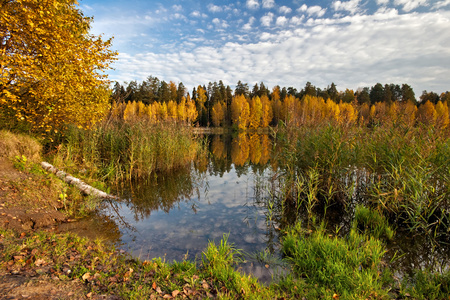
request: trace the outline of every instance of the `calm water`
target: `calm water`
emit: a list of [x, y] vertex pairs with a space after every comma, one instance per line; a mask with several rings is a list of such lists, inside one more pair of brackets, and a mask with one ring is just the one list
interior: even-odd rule
[[107, 202], [100, 213], [101, 217], [95, 220], [86, 220], [85, 225], [77, 224], [77, 231], [87, 231], [93, 236], [100, 236], [120, 244], [123, 249], [142, 259], [150, 259], [160, 257], [168, 261], [180, 261], [184, 259], [199, 260], [209, 241], [219, 243], [225, 233], [229, 236], [228, 240], [245, 253], [246, 262], [240, 266], [243, 271], [252, 273], [263, 281], [269, 281], [273, 272], [283, 272], [278, 265], [259, 262], [255, 257], [256, 252], [269, 251], [278, 257], [278, 230], [266, 218], [267, 213], [262, 204], [258, 204], [267, 194], [263, 182], [265, 178], [272, 175], [272, 168], [269, 163], [271, 144], [268, 136], [244, 135], [234, 139], [226, 136], [214, 136], [209, 138], [210, 157], [194, 162], [189, 168], [165, 175], [160, 174], [143, 183], [125, 185], [113, 192], [121, 197], [121, 202]]
[[[219, 242], [225, 233], [230, 236], [228, 241], [244, 252], [246, 261], [240, 267], [245, 273], [252, 273], [263, 282], [270, 282], [272, 274], [285, 272], [283, 267], [279, 263], [278, 224], [270, 220], [270, 214], [264, 203], [269, 197], [268, 188], [277, 166], [270, 160], [273, 144], [268, 136], [254, 134], [235, 137], [218, 135], [209, 137], [210, 156], [193, 162], [191, 166], [171, 174], [154, 176], [146, 182], [125, 185], [113, 192], [123, 199], [117, 202], [106, 202], [98, 217], [74, 224], [69, 224], [79, 233], [113, 241], [123, 249], [142, 259], [150, 259], [160, 257], [168, 262], [186, 259], [199, 260], [209, 241]], [[387, 258], [400, 257], [391, 264], [401, 274], [410, 273], [417, 267], [439, 269], [448, 267], [448, 247], [430, 245], [409, 233], [397, 232], [395, 241], [388, 245]], [[330, 220], [331, 225], [345, 226], [346, 220], [352, 218], [337, 211], [335, 220]], [[264, 251], [271, 254], [271, 259], [261, 262], [255, 254]]]

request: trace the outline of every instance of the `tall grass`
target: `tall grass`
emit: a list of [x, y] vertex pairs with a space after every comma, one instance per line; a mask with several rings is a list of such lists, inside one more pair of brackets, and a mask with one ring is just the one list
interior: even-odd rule
[[75, 127], [69, 128], [65, 136], [67, 141], [62, 144], [55, 159], [57, 163], [68, 166], [77, 165], [78, 169], [83, 168], [94, 176], [109, 181], [129, 180], [139, 178], [147, 177], [158, 171], [169, 171], [189, 165], [201, 147], [199, 142], [193, 135], [188, 127], [172, 123], [160, 124], [152, 124], [145, 122], [126, 122], [115, 120], [109, 120], [90, 130], [82, 130]]
[[409, 127], [398, 125], [395, 127], [345, 128], [329, 126], [307, 127], [284, 132], [283, 149], [279, 165], [283, 184], [279, 191], [278, 200], [298, 206], [302, 206], [310, 217], [315, 207], [321, 207], [324, 214], [329, 206], [337, 204], [349, 211], [354, 210], [355, 204], [359, 203], [370, 206], [386, 215], [390, 221], [413, 230], [419, 230], [435, 235], [439, 233], [449, 234], [450, 228], [449, 216], [450, 180], [450, 141], [448, 131], [431, 128]]

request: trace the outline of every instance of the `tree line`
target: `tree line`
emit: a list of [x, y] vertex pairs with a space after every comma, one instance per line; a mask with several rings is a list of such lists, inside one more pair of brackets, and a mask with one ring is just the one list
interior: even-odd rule
[[250, 89], [248, 84], [238, 81], [233, 91], [229, 85], [225, 86], [222, 81], [210, 82], [206, 85], [194, 87], [191, 94], [182, 83], [160, 81], [157, 77], [150, 76], [140, 84], [133, 80], [124, 86], [116, 81], [112, 93], [113, 113], [127, 120], [145, 116], [155, 122], [170, 120], [184, 122], [203, 127], [233, 126], [242, 130], [275, 126], [281, 121], [288, 125], [297, 125], [315, 123], [325, 121], [348, 125], [357, 122], [368, 124], [400, 120], [409, 124], [420, 122], [430, 124], [447, 124], [447, 121], [436, 121], [448, 112], [450, 92], [440, 94], [424, 91], [418, 100], [411, 86], [407, 84], [377, 84], [371, 87], [360, 88], [356, 91], [349, 89], [338, 91], [334, 83], [323, 89], [316, 87], [309, 82], [299, 91], [295, 88], [275, 86], [270, 90], [263, 82], [256, 84]]

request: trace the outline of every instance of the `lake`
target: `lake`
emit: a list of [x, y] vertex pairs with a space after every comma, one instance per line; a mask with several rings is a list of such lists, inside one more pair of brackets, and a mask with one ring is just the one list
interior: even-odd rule
[[[279, 243], [280, 229], [293, 222], [299, 217], [293, 214], [292, 219], [282, 221], [274, 215], [270, 207], [270, 200], [278, 184], [277, 179], [278, 170], [275, 155], [279, 153], [276, 144], [268, 135], [250, 134], [241, 134], [233, 137], [229, 135], [210, 135], [205, 137], [209, 151], [208, 156], [198, 158], [185, 168], [166, 174], [155, 174], [143, 182], [124, 182], [111, 193], [120, 196], [121, 201], [105, 201], [97, 215], [81, 222], [63, 225], [81, 234], [105, 239], [113, 242], [136, 257], [147, 260], [159, 257], [167, 262], [178, 261], [185, 259], [201, 261], [202, 253], [210, 241], [220, 242], [224, 235], [229, 235], [229, 242], [242, 251], [244, 260], [240, 265], [241, 270], [247, 273], [251, 273], [263, 282], [270, 282], [273, 274], [286, 273], [286, 268], [281, 262]], [[396, 238], [387, 245], [387, 260], [395, 259], [390, 263], [400, 277], [404, 274], [411, 274], [416, 268], [429, 268], [437, 270], [448, 267], [449, 256], [447, 247], [429, 244], [420, 237], [397, 229]], [[334, 210], [330, 207], [327, 219], [330, 229], [340, 227], [344, 233], [348, 229], [353, 213]]]

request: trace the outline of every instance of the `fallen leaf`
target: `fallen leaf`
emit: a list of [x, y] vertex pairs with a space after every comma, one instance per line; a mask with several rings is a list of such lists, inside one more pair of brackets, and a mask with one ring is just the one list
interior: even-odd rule
[[332, 298], [335, 299], [339, 299], [339, 295], [335, 293], [335, 295], [334, 293]]
[[172, 292], [172, 296], [175, 297], [179, 294], [180, 294], [180, 291], [179, 290], [175, 290]]
[[153, 282], [152, 287], [155, 291], [157, 287], [156, 282]]
[[88, 293], [86, 296], [87, 298], [91, 298], [93, 294], [92, 292]]
[[45, 260], [41, 259], [37, 259], [35, 262], [35, 265], [38, 266], [38, 267], [43, 265], [46, 264]]
[[82, 279], [86, 281], [87, 279], [88, 281], [91, 276], [89, 272], [85, 273], [82, 277]]
[[158, 294], [162, 294], [162, 291], [159, 286], [158, 288], [157, 286], [156, 291]]

